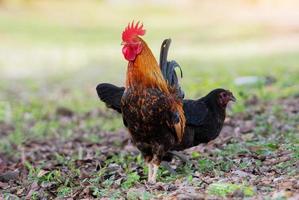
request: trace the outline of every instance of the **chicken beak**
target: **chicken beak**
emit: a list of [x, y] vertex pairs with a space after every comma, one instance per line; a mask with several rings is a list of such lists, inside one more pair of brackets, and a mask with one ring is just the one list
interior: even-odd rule
[[231, 101], [236, 102], [237, 101], [235, 97], [234, 98], [233, 94], [231, 94], [230, 99]]

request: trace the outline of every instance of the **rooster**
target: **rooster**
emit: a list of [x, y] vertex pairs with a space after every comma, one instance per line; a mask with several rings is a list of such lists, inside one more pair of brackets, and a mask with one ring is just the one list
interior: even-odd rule
[[173, 146], [182, 140], [185, 126], [185, 118], [183, 110], [182, 100], [178, 97], [177, 90], [173, 88], [165, 81], [158, 64], [150, 49], [144, 40], [139, 36], [143, 36], [145, 32], [142, 25], [139, 26], [139, 21], [135, 24], [133, 22], [126, 27], [122, 34], [122, 42], [123, 46], [122, 51], [124, 57], [128, 62], [125, 89], [121, 97], [120, 106], [124, 124], [127, 128], [130, 134], [133, 143], [141, 152], [145, 161], [148, 166], [148, 182], [156, 183], [157, 172], [162, 159]]

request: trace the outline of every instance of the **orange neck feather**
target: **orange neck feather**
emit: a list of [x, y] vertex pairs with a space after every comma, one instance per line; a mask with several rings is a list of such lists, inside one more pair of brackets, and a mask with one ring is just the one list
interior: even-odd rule
[[141, 42], [143, 46], [143, 48], [141, 52], [136, 58], [134, 61], [128, 63], [127, 77], [126, 84], [126, 88], [136, 88], [136, 87], [144, 89], [145, 88], [158, 88], [162, 91], [168, 94], [170, 93], [168, 87], [168, 86], [162, 74], [158, 64], [156, 60], [151, 51], [147, 45], [142, 39], [138, 37], [138, 38]]

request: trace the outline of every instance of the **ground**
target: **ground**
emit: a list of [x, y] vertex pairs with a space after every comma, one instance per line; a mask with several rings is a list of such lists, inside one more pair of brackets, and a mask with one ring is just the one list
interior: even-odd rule
[[[126, 198], [130, 199], [173, 198], [207, 198], [212, 199], [224, 197], [242, 198], [246, 197], [271, 199], [298, 198], [299, 183], [298, 178], [298, 137], [294, 133], [298, 131], [299, 109], [299, 98], [283, 99], [266, 103], [254, 98], [245, 103], [249, 106], [247, 112], [231, 115], [227, 117], [221, 136], [212, 142], [184, 151], [185, 155], [190, 159], [190, 163], [183, 163], [177, 159], [172, 160], [171, 166], [176, 170], [176, 174], [171, 174], [163, 167], [159, 174], [157, 185], [148, 184], [145, 165], [138, 151], [130, 142], [127, 132], [123, 129], [112, 132], [103, 131], [98, 127], [88, 125], [88, 121], [96, 117], [105, 117], [108, 121], [116, 117], [114, 113], [108, 114], [99, 109], [79, 115], [65, 108], [60, 108], [52, 115], [43, 117], [47, 119], [55, 119], [65, 128], [72, 124], [78, 124], [73, 129], [72, 139], [63, 140], [59, 137], [48, 140], [35, 140], [25, 141], [17, 151], [20, 156], [14, 155], [1, 155], [0, 186], [2, 188], [4, 197], [23, 197], [35, 199], [61, 197], [80, 198], [108, 198], [117, 199]], [[8, 133], [14, 127], [1, 123], [2, 134]], [[97, 133], [92, 138], [90, 133]]]
[[[71, 198], [76, 199], [88, 198], [111, 199], [220, 199], [227, 198], [244, 199], [298, 199], [299, 137], [299, 58], [298, 17], [297, 6], [277, 1], [273, 5], [266, 1], [238, 1], [224, 4], [212, 1], [187, 1], [178, 5], [158, 4], [138, 4], [134, 7], [114, 1], [76, 0], [72, 5], [65, 1], [9, 1], [0, 1], [0, 195], [0, 199], [20, 198], [37, 199]], [[162, 40], [169, 37], [173, 40], [169, 54], [170, 59], [175, 58], [182, 68], [184, 76], [180, 81], [187, 98], [197, 98], [218, 87], [230, 89], [237, 98], [237, 102], [229, 105], [224, 128], [220, 136], [209, 144], [203, 144], [183, 152], [190, 160], [187, 164], [175, 158], [171, 163], [177, 174], [170, 174], [163, 166], [159, 173], [157, 186], [146, 183], [147, 169], [138, 151], [131, 143], [127, 132], [123, 127], [120, 115], [108, 109], [98, 99], [95, 88], [99, 82], [109, 82], [120, 85], [124, 84], [126, 64], [121, 55], [120, 34], [125, 25], [133, 19], [142, 19], [148, 34], [144, 37], [157, 57]]]

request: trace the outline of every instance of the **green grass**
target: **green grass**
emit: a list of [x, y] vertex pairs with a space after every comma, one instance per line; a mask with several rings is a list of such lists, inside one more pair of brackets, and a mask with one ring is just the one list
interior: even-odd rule
[[248, 187], [248, 186], [232, 184], [222, 183], [214, 183], [210, 185], [208, 189], [209, 194], [223, 197], [227, 196], [227, 195], [232, 193], [238, 190], [242, 191], [243, 192], [245, 196], [249, 197], [254, 195], [254, 191], [253, 187]]

